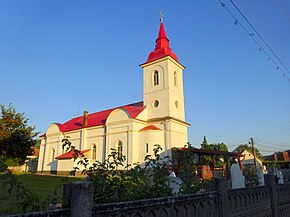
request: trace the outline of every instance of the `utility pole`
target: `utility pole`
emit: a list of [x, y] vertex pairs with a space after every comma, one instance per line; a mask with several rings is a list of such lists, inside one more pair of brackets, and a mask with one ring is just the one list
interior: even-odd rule
[[255, 169], [257, 169], [256, 156], [256, 151], [254, 146], [255, 144], [253, 139], [251, 136], [249, 143], [250, 145], [251, 143], [252, 152], [254, 157], [254, 161]]

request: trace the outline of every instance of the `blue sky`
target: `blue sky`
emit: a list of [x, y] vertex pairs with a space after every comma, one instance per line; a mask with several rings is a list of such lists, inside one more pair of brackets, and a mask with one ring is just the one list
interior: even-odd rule
[[[0, 103], [8, 106], [9, 102], [20, 112], [24, 112], [38, 131], [45, 132], [52, 122], [64, 122], [87, 109], [90, 113], [142, 100], [142, 69], [138, 66], [147, 59], [148, 55], [154, 48], [159, 26], [159, 11], [163, 10], [165, 29], [173, 50], [177, 55], [181, 63], [187, 67], [184, 73], [184, 90], [186, 110], [186, 120], [192, 125], [189, 129], [189, 141], [198, 148], [205, 135], [209, 142], [225, 142], [231, 149], [239, 144], [246, 143], [250, 137], [254, 137], [258, 148], [266, 155], [278, 150], [290, 149], [290, 72], [290, 27], [290, 3], [285, 0], [270, 1], [246, 0], [232, 0], [256, 29], [287, 68], [286, 70], [261, 41], [256, 33], [251, 37], [245, 32], [240, 24], [244, 26], [250, 34], [253, 31], [234, 7], [230, 0], [223, 1], [227, 9], [238, 19], [238, 25], [234, 25], [235, 19], [221, 5], [218, 0], [206, 1], [152, 1], [102, 1], [52, 0], [48, 1], [26, 0], [1, 0], [0, 6]], [[262, 52], [252, 38], [262, 45]], [[263, 50], [271, 56], [270, 62]]]

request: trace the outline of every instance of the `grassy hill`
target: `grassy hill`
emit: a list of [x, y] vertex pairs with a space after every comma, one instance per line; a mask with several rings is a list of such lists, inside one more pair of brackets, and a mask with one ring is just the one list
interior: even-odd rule
[[[62, 189], [62, 184], [66, 182], [73, 182], [80, 181], [80, 178], [68, 178], [56, 176], [40, 175], [28, 173], [23, 173], [19, 174], [16, 174], [17, 180], [21, 182], [25, 187], [38, 195], [38, 197], [42, 203], [42, 209], [45, 210], [51, 201], [55, 196], [54, 192], [57, 192], [56, 196], [59, 202], [61, 202], [63, 187]], [[15, 193], [9, 194], [8, 190], [8, 186], [4, 185], [3, 181], [0, 178], [0, 216], [3, 215], [8, 214], [21, 213], [21, 209], [19, 206], [19, 202], [16, 198]]]

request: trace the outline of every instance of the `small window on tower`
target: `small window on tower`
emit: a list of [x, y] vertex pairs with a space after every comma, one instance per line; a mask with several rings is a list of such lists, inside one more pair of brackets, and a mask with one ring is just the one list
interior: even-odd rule
[[154, 86], [159, 85], [159, 72], [156, 70], [155, 69], [153, 76], [153, 84]]
[[147, 142], [145, 145], [145, 152], [148, 153], [149, 151], [149, 144]]
[[178, 83], [177, 78], [177, 73], [178, 72], [174, 71], [174, 86], [178, 87], [177, 86], [178, 84], [177, 81]]

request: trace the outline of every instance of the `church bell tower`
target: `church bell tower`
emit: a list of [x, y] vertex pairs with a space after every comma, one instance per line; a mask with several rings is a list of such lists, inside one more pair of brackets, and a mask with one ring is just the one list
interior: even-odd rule
[[185, 123], [184, 103], [183, 88], [183, 71], [185, 67], [181, 64], [179, 62], [177, 57], [170, 48], [169, 39], [167, 38], [162, 18], [161, 17], [160, 22], [159, 34], [155, 42], [155, 49], [150, 53], [146, 62], [140, 65], [143, 69], [143, 90], [144, 106], [146, 106], [147, 112], [147, 121], [161, 119], [173, 119]]

